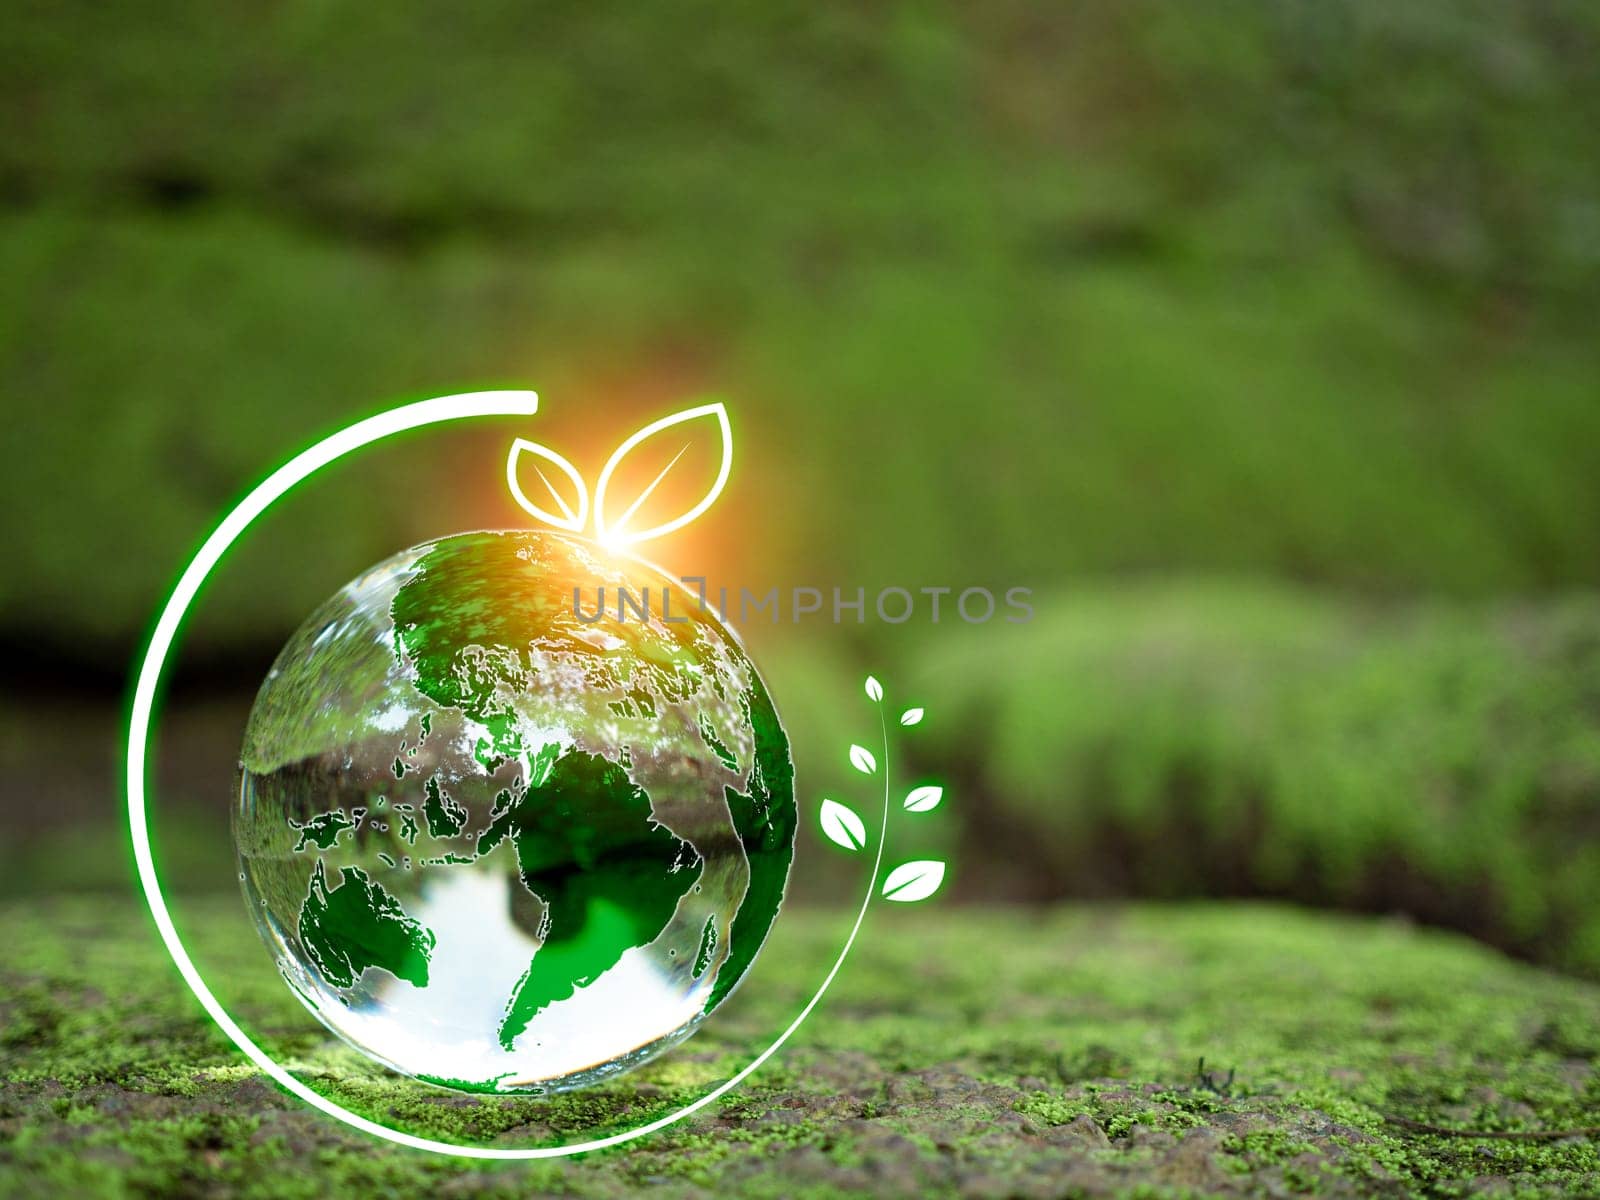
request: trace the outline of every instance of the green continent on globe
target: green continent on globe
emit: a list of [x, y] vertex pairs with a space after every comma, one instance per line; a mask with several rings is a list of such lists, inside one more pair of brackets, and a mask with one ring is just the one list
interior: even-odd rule
[[428, 824], [430, 835], [436, 838], [453, 837], [460, 834], [467, 820], [468, 813], [447, 794], [442, 791], [437, 778], [429, 778], [425, 792], [426, 798], [423, 811]]
[[478, 841], [478, 854], [485, 854], [509, 836], [515, 848], [521, 882], [546, 905], [542, 944], [506, 1009], [498, 1040], [507, 1049], [543, 1006], [566, 997], [617, 963], [627, 950], [649, 941], [666, 925], [691, 881], [682, 873], [699, 865], [694, 849], [651, 820], [649, 797], [629, 781], [621, 766], [575, 750], [558, 759], [544, 780], [513, 800]]
[[296, 852], [305, 850], [308, 844], [314, 844], [318, 849], [327, 850], [337, 845], [341, 833], [355, 829], [364, 815], [364, 810], [359, 808], [349, 813], [339, 810], [324, 812], [303, 822], [289, 820], [289, 826], [301, 835], [294, 848]]
[[748, 889], [729, 932], [730, 949], [704, 1010], [708, 1012], [721, 1003], [741, 978], [762, 945], [782, 901], [793, 854], [797, 817], [793, 796], [793, 769], [784, 732], [761, 678], [752, 672], [747, 708], [756, 746], [747, 794], [727, 787], [726, 795], [734, 823], [752, 867]]
[[428, 983], [429, 957], [434, 945], [434, 935], [406, 914], [398, 901], [357, 867], [343, 868], [340, 885], [330, 890], [320, 859], [313, 870], [309, 892], [300, 912], [300, 939], [329, 982], [340, 987], [351, 987], [368, 967], [378, 967], [421, 988]]

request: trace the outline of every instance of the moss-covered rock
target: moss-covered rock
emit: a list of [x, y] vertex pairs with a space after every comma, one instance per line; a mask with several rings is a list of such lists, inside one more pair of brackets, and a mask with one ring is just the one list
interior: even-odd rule
[[968, 869], [1007, 880], [1012, 897], [1254, 895], [1377, 912], [1401, 911], [1570, 971], [1600, 977], [1600, 601], [1591, 594], [1493, 605], [1361, 602], [1281, 585], [1193, 580], [1083, 589], [1039, 601], [1034, 624], [955, 631], [919, 659], [929, 686], [942, 698], [941, 725], [955, 733], [926, 744], [969, 799], [960, 809], [970, 823]]
[[[171, 968], [137, 904], [73, 900], [9, 905], [2, 916], [11, 935], [0, 995], [0, 1190], [10, 1194], [317, 1196], [332, 1194], [617, 1195], [648, 1184], [660, 1195], [829, 1196], [846, 1189], [891, 1195], [1174, 1196], [1585, 1194], [1600, 1190], [1600, 1155], [1591, 1136], [1528, 1140], [1447, 1137], [1403, 1127], [1390, 1118], [1487, 1131], [1543, 1131], [1590, 1125], [1600, 1104], [1600, 988], [1512, 964], [1469, 942], [1404, 926], [1253, 906], [876, 911], [838, 986], [788, 1049], [721, 1105], [649, 1139], [581, 1159], [493, 1167], [438, 1158], [367, 1140], [276, 1091], [212, 1029]], [[791, 910], [744, 991], [688, 1046], [618, 1082], [554, 1099], [468, 1097], [393, 1078], [325, 1037], [267, 970], [259, 946], [236, 936], [237, 901], [230, 897], [188, 908], [189, 939], [210, 972], [228, 975], [235, 1014], [305, 1080], [351, 1107], [407, 1129], [452, 1139], [517, 1146], [572, 1138], [668, 1111], [727, 1075], [779, 1030], [819, 979], [847, 923], [841, 914]]]

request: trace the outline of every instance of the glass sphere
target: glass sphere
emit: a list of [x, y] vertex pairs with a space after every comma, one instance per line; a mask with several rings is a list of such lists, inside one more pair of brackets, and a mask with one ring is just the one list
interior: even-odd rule
[[789, 746], [764, 683], [732, 633], [697, 597], [651, 567], [574, 536], [522, 531], [465, 533], [407, 549], [353, 580], [309, 617], [280, 653], [257, 697], [244, 734], [233, 826], [244, 896], [286, 982], [325, 1026], [371, 1057], [418, 1079], [471, 1091], [541, 1091], [578, 1087], [632, 1067], [688, 1036], [746, 973], [777, 915], [792, 859], [796, 817]]

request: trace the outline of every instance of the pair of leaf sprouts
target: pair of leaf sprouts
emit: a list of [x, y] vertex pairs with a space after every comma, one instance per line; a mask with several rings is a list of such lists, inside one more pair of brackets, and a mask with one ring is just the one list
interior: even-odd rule
[[[683, 410], [644, 426], [621, 443], [603, 466], [592, 497], [582, 476], [570, 461], [550, 448], [519, 437], [513, 442], [506, 461], [506, 483], [514, 501], [531, 515], [551, 527], [581, 534], [589, 526], [592, 508], [594, 539], [611, 550], [653, 539], [686, 526], [710, 508], [727, 483], [732, 463], [732, 434], [725, 406], [719, 401]], [[713, 437], [720, 441], [720, 460], [714, 483], [697, 501], [671, 518], [646, 525], [640, 516], [651, 496], [697, 439]], [[615, 477], [619, 467], [644, 446], [643, 455], [665, 450], [679, 437], [687, 439], [649, 484], [631, 495], [628, 489], [617, 487]], [[530, 472], [528, 490], [523, 485], [525, 468]]]
[[[892, 869], [882, 883], [881, 894], [885, 899], [902, 903], [921, 901], [931, 897], [942, 884], [946, 869], [945, 863], [935, 860], [917, 860], [904, 863]], [[830, 798], [824, 798], [818, 815], [822, 832], [828, 840], [850, 852], [859, 852], [867, 846], [868, 834], [862, 818], [850, 807]], [[880, 724], [883, 732], [882, 767], [884, 778], [883, 824], [879, 834], [878, 862], [880, 866], [889, 811], [888, 750], [887, 722], [882, 713], [883, 687], [875, 677], [869, 676], [865, 682], [865, 692], [873, 703], [880, 706]], [[902, 809], [912, 813], [923, 813], [935, 809], [943, 798], [943, 789], [935, 784], [914, 787], [902, 800]], [[858, 744], [852, 744], [848, 752], [849, 762], [859, 772], [870, 777], [879, 773], [880, 763], [871, 751]], [[909, 727], [919, 724], [925, 715], [922, 707], [912, 707], [902, 712], [899, 719], [900, 726]]]

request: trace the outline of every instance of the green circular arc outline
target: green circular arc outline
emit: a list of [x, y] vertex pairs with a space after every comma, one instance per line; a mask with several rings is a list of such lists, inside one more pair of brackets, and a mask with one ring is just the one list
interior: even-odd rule
[[223, 1034], [274, 1082], [305, 1102], [357, 1130], [400, 1145], [437, 1154], [483, 1160], [521, 1160], [565, 1157], [617, 1146], [675, 1124], [725, 1096], [775, 1054], [811, 1014], [839, 972], [859, 932], [881, 870], [888, 811], [888, 738], [884, 728], [884, 807], [873, 873], [851, 932], [827, 976], [795, 1019], [772, 1043], [732, 1077], [698, 1099], [648, 1123], [588, 1141], [555, 1146], [509, 1148], [458, 1144], [416, 1136], [366, 1118], [321, 1095], [284, 1069], [237, 1024], [208, 987], [185, 948], [170, 915], [154, 861], [147, 815], [146, 791], [148, 750], [162, 674], [185, 618], [205, 582], [248, 528], [295, 486], [341, 458], [369, 444], [422, 426], [477, 417], [534, 415], [539, 401], [532, 391], [484, 391], [438, 397], [397, 407], [347, 426], [309, 447], [272, 472], [229, 512], [191, 558], [160, 612], [137, 673], [127, 729], [126, 776], [129, 827], [140, 884], [161, 938], [185, 982]]

